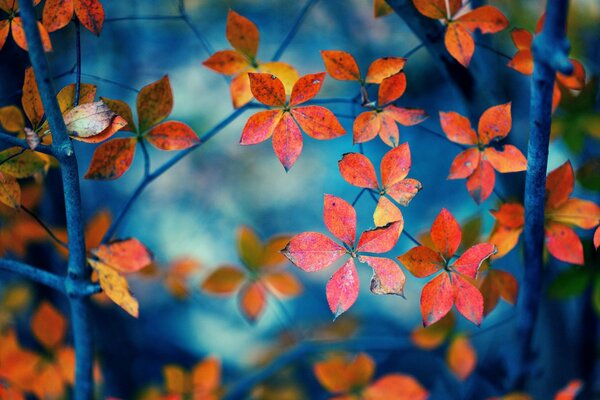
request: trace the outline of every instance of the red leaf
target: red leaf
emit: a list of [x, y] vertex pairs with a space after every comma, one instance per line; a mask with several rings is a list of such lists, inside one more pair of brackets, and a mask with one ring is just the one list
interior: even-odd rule
[[481, 243], [473, 246], [468, 249], [456, 260], [452, 266], [453, 269], [462, 274], [472, 279], [476, 278], [479, 269], [484, 260], [485, 260], [497, 252], [494, 244], [488, 243]]
[[93, 250], [91, 252], [105, 264], [123, 273], [131, 273], [136, 272], [149, 265], [152, 261], [152, 255], [148, 249], [140, 242], [134, 238], [119, 240], [104, 244]]
[[411, 272], [415, 277], [422, 278], [429, 276], [441, 270], [445, 265], [445, 261], [440, 255], [440, 254], [425, 246], [418, 246], [411, 249], [403, 255], [397, 257], [401, 264]]
[[495, 217], [499, 224], [509, 228], [520, 228], [524, 226], [524, 209], [522, 205], [517, 203], [506, 203], [501, 205], [497, 211], [491, 210], [491, 214]]
[[322, 85], [325, 78], [325, 72], [314, 74], [306, 75], [302, 77], [294, 84], [291, 95], [290, 102], [290, 106], [294, 106], [305, 102], [315, 97], [320, 90]]
[[243, 55], [236, 51], [232, 50], [222, 50], [214, 53], [206, 60], [202, 64], [207, 67], [218, 73], [226, 75], [237, 75], [249, 67], [248, 61]]
[[584, 258], [583, 247], [581, 241], [575, 232], [571, 228], [559, 223], [551, 223], [546, 223], [545, 230], [546, 245], [548, 250], [555, 258], [568, 263], [583, 265], [584, 263]]
[[518, 50], [530, 50], [532, 43], [533, 39], [533, 35], [528, 31], [524, 29], [516, 28], [511, 31], [511, 37], [514, 43]]
[[405, 126], [412, 126], [417, 124], [423, 121], [428, 118], [428, 117], [424, 110], [420, 109], [407, 108], [397, 107], [393, 105], [389, 105], [384, 109], [383, 114], [391, 117], [398, 123]]
[[351, 257], [346, 263], [335, 272], [328, 282], [326, 288], [326, 295], [330, 309], [334, 314], [334, 318], [338, 317], [352, 306], [356, 300], [358, 296], [360, 284], [354, 261]]
[[527, 168], [527, 160], [518, 148], [512, 145], [504, 145], [502, 151], [499, 151], [494, 148], [490, 147], [485, 148], [484, 153], [486, 159], [498, 172], [505, 173], [525, 171]]
[[173, 106], [173, 95], [169, 79], [166, 74], [163, 78], [142, 88], [137, 97], [137, 107], [139, 132], [144, 132], [151, 127], [165, 119], [171, 113]]
[[163, 150], [181, 150], [191, 147], [200, 143], [197, 135], [189, 126], [181, 122], [175, 121], [169, 121], [160, 124], [151, 129], [146, 136], [148, 142], [157, 148]]
[[502, 12], [495, 7], [488, 5], [483, 5], [485, 6], [478, 7], [458, 18], [456, 21], [471, 31], [475, 31], [475, 29], [479, 29], [483, 34], [492, 33], [496, 33], [505, 29], [508, 27], [509, 23], [507, 19], [502, 13]]
[[480, 287], [480, 290], [484, 299], [484, 309], [483, 316], [487, 315], [495, 309], [500, 297], [513, 306], [516, 302], [518, 293], [518, 283], [514, 276], [507, 272], [493, 269], [489, 271]]
[[312, 272], [323, 269], [331, 265], [347, 252], [342, 246], [336, 243], [323, 234], [314, 232], [305, 232], [293, 237], [282, 252], [294, 264], [305, 271]]
[[364, 231], [361, 235], [358, 242], [357, 249], [360, 252], [384, 253], [390, 251], [397, 243], [403, 223], [399, 222], [395, 222], [386, 226]]
[[347, 52], [332, 50], [320, 51], [327, 71], [332, 78], [339, 80], [354, 80], [359, 81], [361, 78], [358, 66], [353, 56]]
[[471, 126], [469, 119], [455, 112], [440, 112], [440, 121], [442, 129], [448, 138], [450, 140], [456, 143], [468, 145], [476, 145], [478, 141], [477, 135]]
[[256, 99], [258, 101], [268, 106], [281, 107], [285, 106], [286, 100], [285, 88], [282, 82], [274, 75], [266, 73], [248, 73], [252, 93]]
[[375, 111], [365, 111], [357, 116], [354, 122], [353, 127], [353, 140], [354, 144], [366, 142], [371, 140], [376, 137], [379, 132], [381, 128], [381, 120], [378, 113]]
[[10, 24], [8, 20], [1, 20], [0, 23], [0, 49], [2, 49], [6, 41], [10, 31]]
[[377, 189], [379, 185], [374, 167], [370, 160], [365, 156], [359, 153], [346, 153], [338, 163], [339, 170], [343, 178], [352, 185], [363, 188]]
[[581, 90], [584, 88], [586, 80], [586, 75], [585, 70], [582, 64], [576, 60], [570, 58], [569, 60], [573, 66], [573, 72], [569, 75], [565, 75], [559, 72], [557, 73], [556, 78], [557, 82], [563, 86], [569, 89], [574, 90]]
[[425, 400], [429, 397], [429, 393], [424, 387], [420, 385], [418, 381], [411, 376], [398, 374], [388, 374], [378, 379], [364, 390], [362, 395], [365, 400], [387, 400], [391, 399], [398, 400]]
[[291, 109], [291, 112], [294, 117], [304, 132], [308, 135], [316, 139], [323, 140], [332, 139], [344, 135], [346, 132], [333, 113], [326, 108], [319, 106], [304, 106]]
[[553, 221], [575, 225], [584, 229], [592, 229], [600, 223], [600, 207], [593, 202], [574, 198], [570, 198], [558, 208], [545, 213], [547, 217]]
[[386, 188], [394, 185], [406, 178], [410, 170], [411, 164], [411, 158], [410, 149], [408, 143], [404, 143], [388, 151], [382, 158], [380, 166], [382, 182], [383, 187]]
[[445, 45], [452, 57], [465, 67], [468, 67], [469, 64], [475, 49], [475, 44], [470, 32], [459, 23], [453, 22], [448, 25], [445, 36]]
[[453, 216], [447, 209], [443, 208], [436, 218], [431, 228], [431, 239], [435, 247], [447, 261], [454, 255], [460, 244], [462, 237], [462, 233], [459, 225]]
[[406, 62], [406, 58], [394, 57], [386, 57], [380, 58], [372, 62], [368, 69], [366, 79], [366, 83], [381, 84], [383, 80], [394, 75], [398, 74], [403, 68]]
[[353, 247], [356, 239], [356, 212], [353, 206], [348, 203], [341, 198], [326, 194], [324, 200], [324, 221], [327, 228], [333, 235], [348, 245], [349, 247]]
[[479, 140], [480, 144], [487, 144], [494, 140], [499, 140], [507, 136], [510, 131], [512, 125], [511, 110], [511, 102], [501, 105], [490, 107], [481, 115], [478, 126]]
[[600, 249], [600, 227], [598, 227], [594, 233], [593, 242], [596, 249], [597, 251], [599, 247]]
[[470, 321], [477, 325], [481, 324], [483, 313], [483, 298], [479, 290], [463, 277], [457, 274], [452, 274], [452, 282], [455, 289], [455, 303], [458, 311]]
[[278, 124], [276, 126], [273, 133], [272, 145], [275, 153], [286, 171], [289, 171], [301, 153], [303, 145], [302, 133], [289, 113], [284, 113]]
[[569, 160], [559, 167], [549, 173], [546, 180], [546, 208], [553, 209], [557, 208], [567, 201], [573, 190], [574, 182], [574, 175], [572, 166]]
[[259, 32], [255, 24], [251, 21], [232, 10], [229, 10], [226, 27], [226, 37], [228, 41], [236, 50], [252, 59], [256, 56], [260, 38]]
[[533, 65], [533, 56], [531, 50], [519, 50], [508, 63], [508, 66], [525, 75], [531, 75], [533, 72], [534, 63]]
[[134, 157], [137, 140], [134, 138], [117, 138], [104, 143], [97, 147], [93, 155], [91, 163], [84, 177], [86, 179], [109, 180], [113, 180], [118, 178], [126, 172], [130, 167]]
[[378, 105], [383, 106], [396, 100], [402, 96], [406, 89], [406, 75], [402, 72], [384, 79], [379, 87], [378, 94]]
[[267, 110], [258, 112], [251, 116], [246, 123], [243, 129], [240, 141], [240, 145], [251, 145], [260, 143], [268, 139], [272, 136], [274, 131], [282, 116], [282, 111], [278, 110]]
[[447, 179], [462, 179], [470, 177], [475, 171], [479, 165], [479, 162], [481, 157], [480, 152], [478, 148], [470, 148], [463, 151], [456, 156], [451, 165], [449, 173]]
[[359, 257], [360, 262], [367, 263], [373, 270], [373, 275], [371, 279], [371, 284], [370, 289], [373, 294], [391, 294], [403, 296], [404, 287], [406, 278], [402, 270], [393, 260], [386, 258], [363, 256]]
[[495, 183], [495, 173], [489, 162], [481, 159], [477, 168], [474, 172], [467, 180], [467, 188], [471, 196], [478, 205], [487, 199], [493, 191]]
[[425, 285], [422, 290], [420, 303], [421, 307], [421, 312], [423, 320], [423, 325], [426, 327], [442, 319], [452, 308], [455, 296], [455, 292], [449, 277], [447, 273], [441, 273]]
[[239, 293], [239, 305], [244, 315], [250, 323], [254, 323], [262, 313], [266, 305], [266, 295], [262, 286], [258, 283], [251, 283], [243, 286]]
[[96, 35], [99, 36], [103, 26], [105, 15], [103, 7], [99, 0], [74, 0], [74, 10], [77, 17], [83, 26]]
[[53, 32], [66, 26], [72, 19], [74, 12], [73, 0], [47, 0], [44, 6], [43, 13], [43, 24], [49, 32]]

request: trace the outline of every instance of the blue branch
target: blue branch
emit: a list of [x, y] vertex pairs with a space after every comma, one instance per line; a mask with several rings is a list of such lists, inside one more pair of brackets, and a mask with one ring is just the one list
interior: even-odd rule
[[64, 278], [47, 271], [16, 261], [5, 259], [0, 259], [0, 270], [3, 270], [21, 275], [36, 282], [47, 286], [61, 292], [65, 292]]
[[93, 392], [92, 368], [93, 362], [93, 348], [91, 336], [91, 326], [87, 301], [89, 299], [77, 295], [77, 290], [71, 289], [89, 285], [89, 271], [86, 267], [86, 250], [85, 245], [77, 159], [62, 116], [55, 94], [48, 63], [44, 51], [32, 0], [20, 1], [23, 25], [29, 49], [29, 56], [35, 75], [43, 106], [53, 137], [52, 147], [55, 155], [60, 163], [65, 203], [66, 221], [69, 243], [68, 275], [65, 284], [71, 307], [71, 319], [76, 355], [76, 363], [74, 397], [78, 400], [87, 400], [92, 398]]
[[530, 124], [530, 132], [527, 157], [528, 161], [525, 190], [525, 226], [524, 230], [525, 270], [521, 299], [520, 312], [517, 329], [520, 342], [520, 360], [514, 365], [518, 368], [514, 385], [518, 389], [524, 388], [531, 369], [533, 356], [531, 345], [540, 302], [542, 295], [545, 189], [551, 121], [553, 88], [557, 70], [568, 74], [572, 68], [567, 58], [568, 44], [566, 37], [566, 20], [568, 9], [568, 0], [553, 0], [546, 3], [546, 19], [542, 33], [534, 39], [533, 47], [534, 71], [531, 83]]
[[273, 56], [272, 61], [278, 61], [281, 57], [295, 36], [301, 25], [308, 13], [311, 8], [315, 5], [318, 0], [308, 0], [298, 15], [292, 26], [290, 30]]

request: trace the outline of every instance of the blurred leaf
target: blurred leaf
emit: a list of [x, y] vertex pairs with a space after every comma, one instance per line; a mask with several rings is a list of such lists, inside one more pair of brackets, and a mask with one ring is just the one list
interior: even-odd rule
[[581, 294], [589, 284], [593, 274], [589, 268], [573, 267], [560, 273], [557, 278], [553, 281], [548, 290], [548, 294], [552, 297], [558, 299], [563, 299], [573, 297]]

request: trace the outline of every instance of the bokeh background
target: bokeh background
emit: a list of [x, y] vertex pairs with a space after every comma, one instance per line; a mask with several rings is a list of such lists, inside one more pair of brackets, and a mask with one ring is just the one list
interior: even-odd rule
[[[420, 324], [419, 294], [424, 281], [408, 276], [405, 297], [371, 295], [369, 291], [370, 267], [360, 267], [361, 293], [353, 308], [333, 323], [325, 298], [325, 283], [335, 268], [309, 274], [289, 266], [306, 287], [304, 293], [296, 299], [275, 302], [271, 299], [264, 315], [252, 326], [242, 317], [235, 298], [216, 298], [202, 294], [198, 285], [211, 269], [223, 264], [239, 264], [235, 235], [241, 224], [253, 227], [264, 239], [276, 234], [291, 234], [309, 230], [325, 232], [322, 217], [323, 194], [330, 193], [352, 202], [359, 190], [343, 181], [336, 166], [342, 154], [354, 150], [351, 134], [327, 142], [306, 138], [302, 155], [287, 174], [273, 153], [270, 142], [247, 147], [237, 145], [244, 123], [253, 110], [248, 111], [151, 185], [133, 207], [119, 233], [120, 237], [136, 236], [153, 250], [159, 268], [166, 269], [174, 260], [186, 257], [199, 261], [201, 269], [189, 280], [190, 296], [181, 300], [170, 295], [159, 278], [132, 277], [131, 286], [140, 303], [140, 320], [134, 320], [117, 308], [94, 305], [95, 337], [105, 380], [105, 394], [131, 399], [144, 387], [162, 384], [162, 366], [170, 362], [190, 367], [208, 354], [222, 359], [225, 385], [232, 385], [257, 369], [263, 359], [290, 341], [289, 335], [310, 335], [332, 326], [348, 335], [379, 340], [395, 339], [410, 345], [409, 333]], [[168, 73], [174, 90], [175, 106], [171, 118], [187, 122], [200, 136], [232, 112], [227, 81], [200, 64], [209, 56], [195, 33], [181, 20], [117, 19], [179, 13], [176, 0], [104, 0], [107, 20], [99, 39], [84, 30], [82, 38], [83, 82], [97, 84], [99, 95], [135, 104], [136, 90]], [[364, 72], [372, 60], [385, 56], [402, 56], [420, 43], [397, 14], [374, 19], [371, 0], [322, 0], [313, 6], [281, 60], [294, 65], [301, 74], [325, 71], [319, 50], [336, 49], [352, 52]], [[503, 302], [478, 328], [459, 318], [459, 327], [474, 333], [471, 338], [479, 357], [477, 372], [465, 383], [459, 383], [445, 367], [443, 350], [428, 352], [418, 350], [371, 352], [378, 364], [378, 373], [401, 372], [413, 375], [430, 390], [434, 399], [479, 399], [496, 394], [511, 367], [510, 357], [516, 309]], [[599, 382], [597, 320], [587, 294], [568, 301], [544, 300], [535, 341], [541, 359], [532, 394], [545, 400], [572, 378], [583, 378], [587, 385], [585, 395]], [[444, 139], [418, 127], [401, 127], [400, 141], [410, 143], [413, 163], [409, 176], [422, 181], [423, 189], [403, 212], [406, 230], [415, 236], [427, 230], [443, 206], [449, 209], [461, 223], [480, 217], [484, 239], [494, 223], [488, 211], [500, 202], [495, 194], [478, 207], [467, 193], [464, 181], [446, 181], [449, 165], [459, 150]], [[192, 24], [216, 50], [230, 48], [225, 39], [225, 21], [230, 8], [256, 22], [261, 34], [258, 59], [269, 60], [289, 30], [305, 1], [185, 0]], [[484, 90], [493, 102], [484, 107], [512, 101], [513, 125], [509, 139], [525, 153], [528, 130], [529, 78], [505, 66], [515, 51], [508, 29], [490, 38], [478, 36], [477, 41], [498, 51], [477, 47], [474, 58], [475, 72], [486, 77]], [[458, 93], [439, 71], [426, 50], [421, 48], [410, 57], [405, 69], [409, 87], [398, 104], [425, 109], [431, 117], [422, 125], [440, 134], [438, 110], [468, 113]], [[589, 80], [598, 74], [600, 59], [600, 4], [593, 0], [573, 0], [569, 28], [573, 56], [585, 64]], [[131, 169], [115, 182], [82, 181], [84, 213], [90, 217], [103, 208], [117, 213], [142, 177], [143, 161], [139, 151]], [[23, 68], [28, 64], [27, 55], [10, 42], [0, 54], [0, 106], [19, 103]], [[597, 130], [569, 142], [561, 136], [551, 144], [550, 170], [570, 159], [576, 169], [600, 155]], [[49, 56], [58, 88], [74, 82], [75, 38], [73, 26], [51, 35], [55, 50]], [[301, 398], [319, 399], [328, 397], [312, 376], [310, 365], [319, 356], [309, 356], [297, 363], [293, 373], [286, 373], [272, 382], [297, 387]], [[542, 10], [543, 1], [498, 0], [489, 2], [507, 14], [512, 26], [532, 30]], [[55, 227], [63, 222], [59, 176], [51, 171], [39, 213]], [[503, 198], [519, 200], [524, 186], [524, 173], [497, 176], [496, 188]], [[319, 98], [354, 97], [357, 86], [327, 77]], [[37, 244], [28, 257], [59, 271], [62, 261], [50, 244]], [[521, 250], [516, 249], [494, 265], [521, 278], [523, 270]], [[359, 230], [372, 227], [373, 202], [365, 195], [357, 204]], [[331, 105], [349, 133], [358, 108], [350, 105]], [[377, 139], [364, 145], [365, 153], [377, 164], [388, 148]], [[77, 143], [82, 176], [87, 168], [94, 146]], [[173, 154], [150, 149], [153, 169], [169, 159]], [[575, 196], [598, 200], [598, 193], [577, 184]], [[414, 245], [403, 235], [391, 255], [400, 255]], [[566, 266], [549, 258], [547, 282]], [[64, 300], [36, 287], [36, 297], [50, 297], [67, 310]], [[2, 285], [9, 285], [16, 278], [2, 273]], [[17, 322], [25, 328], [29, 317], [26, 313]], [[556, 116], [568, 115], [561, 108]]]

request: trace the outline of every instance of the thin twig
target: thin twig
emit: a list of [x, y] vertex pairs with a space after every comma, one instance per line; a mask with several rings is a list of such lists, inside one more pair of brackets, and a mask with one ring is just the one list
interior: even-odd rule
[[419, 241], [411, 234], [405, 229], [403, 229], [404, 236], [405, 236], [411, 241], [418, 246], [423, 246], [423, 244]]
[[1, 161], [0, 160], [0, 165], [1, 165], [15, 158], [24, 153], [27, 149], [28, 148], [22, 148], [20, 151], [14, 154], [13, 154], [5, 159]]
[[146, 16], [129, 16], [112, 18], [108, 18], [103, 21], [106, 23], [118, 22], [127, 21], [137, 21], [160, 20], [182, 20], [182, 15], [148, 15]]
[[302, 23], [306, 17], [310, 9], [316, 4], [318, 0], [307, 0], [306, 4], [301, 10], [297, 16], [288, 33], [285, 37], [273, 56], [272, 61], [278, 61], [281, 57], [295, 36], [299, 29]]
[[146, 179], [150, 173], [151, 163], [151, 162], [147, 147], [144, 140], [140, 140], [138, 141], [142, 150], [144, 161], [144, 179]]
[[69, 249], [68, 244], [57, 237], [55, 233], [51, 229], [51, 228], [44, 223], [43, 220], [32, 211], [22, 204], [20, 208], [21, 209], [38, 223], [48, 234], [55, 242], [68, 251]]
[[511, 60], [512, 58], [504, 53], [484, 43], [477, 42], [476, 44], [477, 46], [485, 49], [497, 55], [506, 59]]
[[352, 202], [351, 205], [354, 207], [358, 201], [362, 196], [367, 189], [365, 188], [363, 188], [358, 194]]
[[81, 82], [82, 69], [81, 52], [81, 41], [80, 24], [78, 19], [75, 19], [74, 21], [76, 33], [76, 80], [75, 95], [74, 104], [75, 106], [79, 105], [80, 98]]

